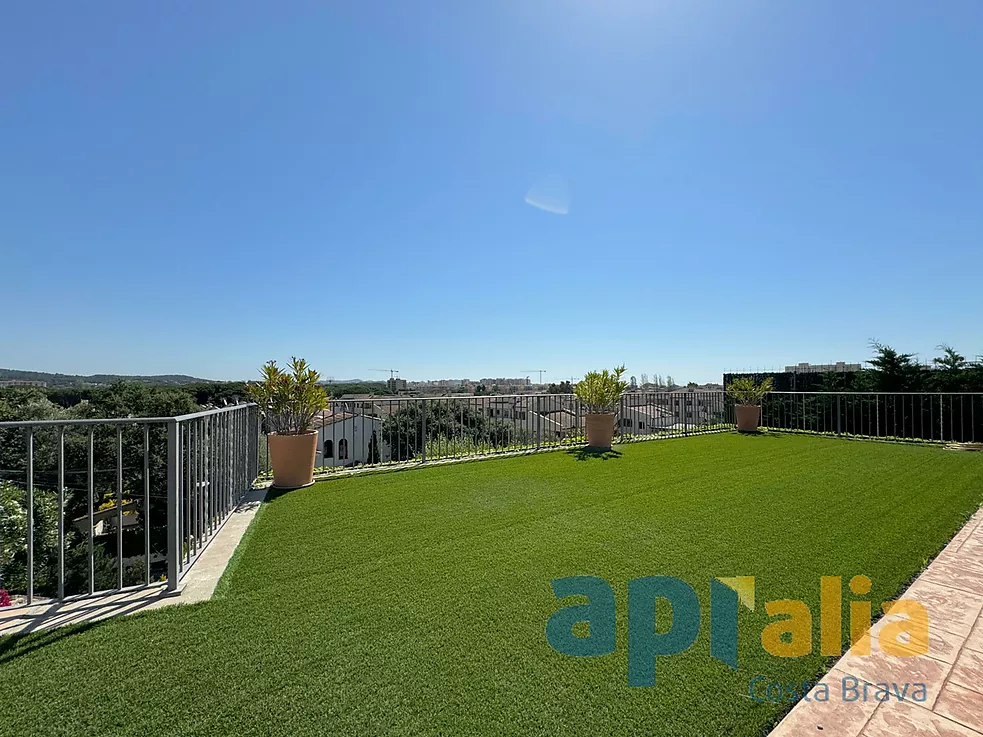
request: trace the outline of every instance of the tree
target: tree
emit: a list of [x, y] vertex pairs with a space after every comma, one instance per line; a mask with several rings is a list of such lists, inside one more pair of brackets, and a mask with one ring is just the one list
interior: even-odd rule
[[667, 375], [665, 384], [667, 389], [672, 390], [678, 387], [677, 386], [674, 381], [671, 375]]
[[648, 376], [646, 373], [642, 373], [640, 379], [641, 377], [641, 382], [642, 386], [644, 386], [648, 385], [649, 381], [648, 380]]
[[[27, 592], [27, 499], [25, 490], [7, 481], [0, 481], [0, 587], [13, 592]], [[48, 591], [55, 582], [58, 545], [57, 502], [55, 495], [36, 490], [34, 494], [33, 513], [34, 564], [34, 581], [36, 590]]]
[[837, 392], [846, 390], [845, 386], [846, 382], [843, 374], [831, 371], [827, 371], [822, 373], [822, 383], [819, 389], [822, 392]]
[[966, 358], [949, 345], [943, 343], [936, 347], [943, 352], [943, 356], [934, 358], [933, 363], [941, 369], [952, 372], [964, 370], [968, 365]]
[[90, 401], [98, 389], [83, 387], [57, 387], [55, 388], [49, 388], [45, 390], [48, 399], [52, 402], [64, 408], [70, 408], [84, 401]]
[[247, 395], [246, 382], [200, 382], [179, 387], [193, 396], [197, 404], [203, 406], [207, 405], [222, 406], [246, 399]]
[[636, 389], [638, 388], [638, 384], [637, 380], [635, 376], [631, 376], [629, 384], [631, 389]]
[[873, 368], [872, 370], [874, 387], [878, 391], [893, 392], [918, 391], [924, 389], [924, 371], [914, 360], [914, 354], [900, 353], [891, 347], [872, 340], [870, 344], [876, 355], [869, 362]]
[[373, 430], [370, 437], [368, 452], [368, 458], [367, 463], [373, 464], [381, 462], [381, 456], [377, 434], [375, 430]]
[[972, 377], [972, 372], [967, 371], [970, 365], [966, 358], [949, 345], [942, 343], [937, 348], [942, 351], [944, 355], [933, 358], [933, 364], [937, 367], [932, 376], [934, 388], [941, 391], [953, 392], [965, 390], [967, 385]]
[[393, 395], [396, 393], [387, 382], [361, 382], [359, 383], [331, 383], [325, 384], [325, 389], [331, 396], [336, 398], [348, 394], [360, 394]]
[[132, 382], [117, 382], [95, 393], [87, 404], [78, 406], [86, 408], [80, 411], [84, 416], [96, 418], [143, 417], [160, 417], [175, 416], [197, 412], [201, 409], [191, 394], [178, 387], [162, 387]]
[[476, 407], [470, 402], [458, 400], [431, 400], [426, 402], [426, 439], [424, 434], [422, 406], [420, 402], [410, 402], [384, 420], [381, 431], [383, 439], [387, 442], [392, 450], [393, 460], [409, 460], [420, 453], [426, 442], [442, 438], [451, 441], [465, 441], [476, 446], [504, 447], [512, 444], [516, 436], [515, 427], [508, 423], [488, 417], [481, 407]]

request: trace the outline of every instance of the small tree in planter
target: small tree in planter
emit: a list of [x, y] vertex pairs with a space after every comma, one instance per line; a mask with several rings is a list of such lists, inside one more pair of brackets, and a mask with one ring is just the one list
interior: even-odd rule
[[279, 368], [274, 360], [261, 367], [262, 381], [246, 385], [250, 396], [261, 408], [267, 425], [270, 457], [274, 478], [273, 486], [280, 488], [296, 488], [312, 484], [317, 445], [317, 432], [313, 425], [314, 417], [328, 406], [327, 394], [319, 383], [320, 374], [309, 367], [305, 360], [293, 357], [288, 371]]
[[589, 447], [608, 450], [612, 445], [615, 417], [622, 396], [629, 384], [621, 379], [626, 367], [622, 365], [610, 372], [606, 369], [600, 372], [594, 371], [587, 373], [582, 380], [575, 385], [574, 392], [586, 409], [586, 420], [587, 440]]
[[727, 386], [727, 395], [734, 400], [737, 424], [737, 431], [742, 432], [758, 432], [760, 420], [760, 405], [764, 396], [772, 390], [773, 382], [771, 377], [764, 379], [761, 383], [757, 383], [749, 377], [740, 377]]

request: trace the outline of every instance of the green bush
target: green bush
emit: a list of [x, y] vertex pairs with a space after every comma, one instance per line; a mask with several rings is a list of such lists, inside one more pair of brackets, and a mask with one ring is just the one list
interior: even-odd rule
[[261, 368], [263, 381], [248, 384], [247, 389], [251, 397], [263, 411], [268, 430], [279, 435], [294, 435], [307, 433], [312, 429], [314, 417], [328, 406], [327, 394], [319, 382], [320, 376], [318, 372], [310, 368], [305, 360], [292, 357], [289, 371], [281, 370], [272, 359]]
[[751, 377], [740, 377], [727, 386], [727, 394], [737, 405], [746, 406], [756, 406], [760, 404], [764, 396], [773, 389], [773, 381], [771, 377], [766, 378], [760, 383], [756, 383]]
[[588, 413], [595, 414], [616, 412], [619, 407], [621, 397], [628, 387], [628, 383], [620, 380], [626, 368], [623, 364], [610, 372], [606, 369], [600, 372], [594, 371], [588, 372], [581, 381], [574, 386], [574, 392], [583, 404]]

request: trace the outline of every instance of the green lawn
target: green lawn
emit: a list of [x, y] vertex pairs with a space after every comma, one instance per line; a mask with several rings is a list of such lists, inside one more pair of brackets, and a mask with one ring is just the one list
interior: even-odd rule
[[[263, 507], [212, 601], [73, 629], [0, 641], [0, 734], [245, 735], [385, 734], [760, 735], [789, 707], [752, 701], [746, 693], [754, 675], [782, 681], [812, 679], [827, 665], [818, 654], [819, 576], [870, 575], [874, 602], [893, 596], [932, 558], [983, 500], [983, 457], [939, 449], [786, 435], [751, 437], [729, 434], [626, 445], [618, 457], [581, 459], [570, 451], [332, 480], [280, 496]], [[740, 670], [734, 671], [710, 657], [707, 620], [693, 649], [659, 661], [656, 688], [627, 686], [627, 581], [657, 574], [677, 576], [692, 584], [706, 607], [712, 576], [755, 575], [758, 607], [740, 614]], [[552, 651], [544, 636], [546, 620], [558, 608], [549, 581], [577, 573], [604, 576], [618, 595], [618, 648], [614, 654], [598, 658], [569, 658]], [[760, 648], [765, 600], [799, 598], [813, 607], [816, 650], [800, 659], [775, 659]]]

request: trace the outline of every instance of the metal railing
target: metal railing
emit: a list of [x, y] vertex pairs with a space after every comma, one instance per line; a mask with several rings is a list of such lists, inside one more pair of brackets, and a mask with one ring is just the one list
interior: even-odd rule
[[[522, 394], [449, 397], [379, 397], [330, 400], [328, 408], [315, 419], [319, 435], [315, 465], [320, 473], [365, 466], [387, 466], [413, 462], [422, 463], [585, 444], [585, 409], [573, 394]], [[627, 442], [657, 437], [696, 434], [724, 429], [733, 412], [726, 407], [723, 392], [630, 392], [623, 397], [616, 415], [616, 442]], [[266, 476], [270, 472], [268, 443], [264, 440], [260, 447], [261, 468]]]
[[983, 393], [797, 392], [770, 392], [762, 402], [761, 423], [763, 427], [774, 430], [912, 442], [969, 443], [983, 441]]
[[0, 553], [0, 584], [18, 603], [26, 605], [162, 583], [173, 590], [258, 476], [258, 408], [250, 403], [173, 417], [0, 422]]

